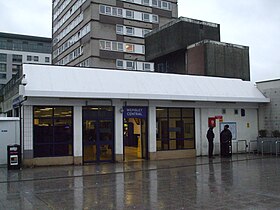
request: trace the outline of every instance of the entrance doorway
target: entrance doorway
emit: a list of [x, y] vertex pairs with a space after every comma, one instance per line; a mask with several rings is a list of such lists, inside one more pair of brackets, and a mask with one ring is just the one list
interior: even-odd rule
[[114, 112], [113, 107], [83, 107], [83, 163], [113, 162], [114, 158]]
[[124, 110], [124, 123], [123, 121], [124, 129], [124, 140], [123, 138], [124, 146], [124, 161], [134, 161], [139, 160], [148, 159], [148, 150], [147, 127], [147, 114], [146, 107], [125, 107]]

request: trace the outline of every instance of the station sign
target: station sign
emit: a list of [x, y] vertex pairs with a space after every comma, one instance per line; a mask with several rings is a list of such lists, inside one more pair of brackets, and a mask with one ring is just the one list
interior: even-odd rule
[[147, 108], [145, 107], [124, 107], [123, 117], [126, 118], [139, 118], [143, 119], [147, 117]]

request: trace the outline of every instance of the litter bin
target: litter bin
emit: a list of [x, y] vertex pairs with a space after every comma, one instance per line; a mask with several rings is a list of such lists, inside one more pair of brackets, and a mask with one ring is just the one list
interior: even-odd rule
[[20, 145], [14, 144], [16, 145], [8, 145], [7, 148], [7, 166], [8, 170], [15, 170], [20, 169], [21, 165], [21, 150]]

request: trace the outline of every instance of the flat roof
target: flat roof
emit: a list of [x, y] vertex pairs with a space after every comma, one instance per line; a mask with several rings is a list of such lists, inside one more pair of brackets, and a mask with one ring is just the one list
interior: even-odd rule
[[261, 81], [257, 81], [256, 84], [267, 83], [272, 82], [276, 82], [280, 81], [280, 79], [271, 79], [269, 80]]
[[208, 39], [204, 40], [203, 40], [188, 46], [187, 49], [190, 49], [201, 45], [208, 44], [208, 43], [211, 44], [220, 45], [218, 46], [232, 47], [242, 49], [249, 49], [249, 46], [245, 46], [241, 45], [228, 43], [224, 42], [220, 42], [212, 40], [206, 40]]
[[24, 40], [34, 41], [41, 42], [52, 42], [52, 39], [51, 38], [35, 36], [25, 35], [20, 34], [6, 33], [0, 32], [0, 37], [11, 39]]
[[150, 72], [128, 71], [100, 69], [47, 65], [23, 64], [23, 70], [27, 83], [23, 90], [23, 96], [34, 97], [80, 98], [107, 99], [128, 99], [159, 100], [197, 101], [226, 102], [269, 102], [269, 99], [264, 96], [257, 88], [254, 83], [238, 79], [234, 79], [213, 77], [184, 75]]
[[158, 32], [164, 29], [174, 25], [177, 23], [182, 22], [194, 23], [195, 24], [204, 25], [216, 28], [220, 25], [219, 24], [205, 21], [195, 19], [184, 17], [181, 16], [181, 17], [175, 19], [163, 25], [162, 26], [152, 30], [152, 31], [146, 34], [145, 36], [149, 36]]

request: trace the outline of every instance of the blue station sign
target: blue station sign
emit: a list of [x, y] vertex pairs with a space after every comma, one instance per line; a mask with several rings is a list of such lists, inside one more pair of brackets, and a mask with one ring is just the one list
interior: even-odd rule
[[126, 118], [142, 118], [142, 119], [146, 118], [147, 114], [147, 108], [145, 107], [124, 107], [123, 117]]

